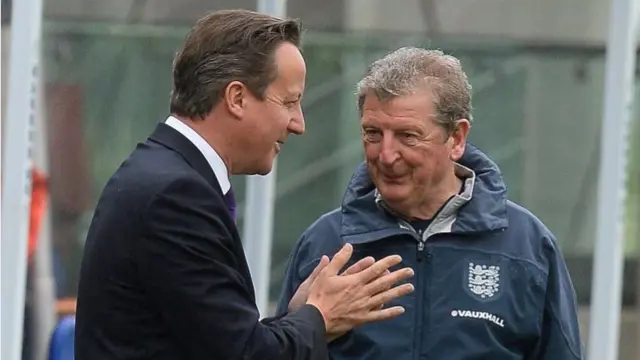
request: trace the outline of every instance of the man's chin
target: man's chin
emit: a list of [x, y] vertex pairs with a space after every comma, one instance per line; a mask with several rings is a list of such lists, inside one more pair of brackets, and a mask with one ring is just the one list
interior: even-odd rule
[[256, 172], [255, 176], [256, 175], [265, 176], [269, 174], [270, 172], [271, 174], [272, 168], [268, 168], [270, 169], [266, 169]]
[[405, 187], [393, 184], [389, 185], [390, 184], [385, 184], [377, 188], [381, 196], [385, 201], [390, 202], [398, 203], [404, 202], [407, 198], [409, 193]]
[[255, 174], [263, 176], [267, 175], [272, 172], [274, 165], [275, 160], [275, 156], [270, 156], [269, 159], [265, 159], [265, 161], [259, 169], [258, 168]]
[[385, 189], [389, 192], [395, 192], [393, 193], [403, 192], [407, 192], [407, 178], [403, 177], [395, 178], [389, 178], [382, 176], [375, 180], [375, 182], [379, 189]]
[[270, 174], [274, 167], [274, 157], [270, 157], [269, 159], [265, 159], [260, 163], [254, 163], [253, 166], [245, 168], [243, 172], [234, 173], [234, 175], [257, 175], [264, 176]]
[[273, 162], [268, 163], [270, 164], [262, 164], [262, 166], [258, 167], [255, 168], [252, 174], [253, 175], [257, 175], [264, 176], [270, 174], [273, 169]]

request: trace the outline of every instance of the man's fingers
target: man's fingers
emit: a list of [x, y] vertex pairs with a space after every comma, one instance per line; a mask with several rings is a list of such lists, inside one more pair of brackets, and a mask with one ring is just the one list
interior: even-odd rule
[[409, 268], [404, 268], [390, 273], [389, 274], [387, 269], [384, 274], [370, 283], [365, 286], [367, 293], [372, 294], [376, 294], [384, 291], [385, 290], [390, 289], [392, 285], [403, 280], [406, 280], [414, 275], [413, 269]]
[[330, 276], [337, 275], [340, 270], [345, 266], [351, 257], [353, 252], [353, 248], [351, 244], [347, 243], [336, 253], [329, 263], [325, 268], [324, 272], [328, 273]]
[[374, 279], [378, 278], [386, 270], [393, 266], [401, 263], [402, 259], [399, 255], [392, 255], [384, 258], [378, 261], [366, 269], [357, 274], [364, 283], [368, 283]]
[[369, 301], [369, 308], [373, 309], [378, 308], [382, 305], [386, 304], [395, 299], [408, 294], [414, 291], [414, 287], [411, 283], [406, 283], [382, 292], [372, 297]]
[[362, 322], [363, 323], [375, 322], [387, 320], [391, 319], [403, 314], [406, 310], [401, 306], [396, 306], [388, 308], [379, 310], [375, 310], [367, 313]]
[[[389, 275], [391, 272], [389, 270], [385, 270], [385, 271], [382, 275], [383, 277]], [[384, 306], [384, 304], [383, 304], [373, 308], [376, 310], [379, 310], [383, 308]], [[388, 287], [380, 291], [388, 290], [391, 286]]]
[[365, 257], [354, 264], [352, 265], [341, 274], [344, 275], [350, 275], [358, 273], [369, 267], [375, 263], [375, 259], [372, 257]]

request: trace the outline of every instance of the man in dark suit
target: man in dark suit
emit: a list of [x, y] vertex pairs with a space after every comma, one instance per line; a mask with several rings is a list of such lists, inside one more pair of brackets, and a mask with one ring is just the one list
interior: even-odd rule
[[212, 13], [199, 20], [189, 34], [174, 62], [170, 117], [158, 126], [150, 137], [138, 146], [107, 183], [97, 206], [87, 237], [79, 282], [75, 347], [77, 360], [118, 359], [327, 359], [327, 342], [364, 323], [392, 318], [404, 312], [400, 307], [383, 308], [384, 304], [413, 290], [410, 284], [395, 285], [413, 275], [410, 269], [389, 270], [402, 262], [399, 256], [390, 256], [375, 262], [368, 258], [351, 265], [343, 272], [351, 257], [352, 249], [348, 244], [330, 260], [325, 256], [291, 301], [289, 312], [277, 318], [259, 319], [250, 275], [234, 219], [235, 206], [228, 174], [266, 174], [271, 171], [273, 160], [290, 133], [303, 134], [304, 122], [300, 104], [306, 72], [304, 61], [299, 50], [300, 23], [251, 12], [238, 10]]

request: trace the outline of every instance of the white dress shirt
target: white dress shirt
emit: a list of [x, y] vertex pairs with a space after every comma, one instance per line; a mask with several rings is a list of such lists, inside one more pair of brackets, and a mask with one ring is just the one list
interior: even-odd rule
[[165, 122], [165, 124], [173, 128], [184, 136], [193, 143], [196, 147], [203, 155], [213, 171], [224, 194], [228, 192], [231, 186], [229, 179], [228, 169], [223, 161], [216, 151], [207, 143], [205, 139], [189, 126], [180, 120], [170, 115]]

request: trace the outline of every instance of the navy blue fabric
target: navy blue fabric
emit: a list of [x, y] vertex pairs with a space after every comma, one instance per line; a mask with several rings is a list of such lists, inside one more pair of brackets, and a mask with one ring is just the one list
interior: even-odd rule
[[525, 359], [568, 360], [582, 359], [582, 345], [580, 341], [575, 293], [564, 260], [552, 233], [528, 210], [507, 200], [507, 190], [497, 165], [478, 149], [469, 144], [460, 163], [474, 171], [476, 175], [472, 199], [461, 207], [449, 233], [436, 234], [428, 238], [422, 251], [418, 245], [418, 238], [414, 232], [399, 227], [397, 219], [375, 204], [375, 189], [364, 164], [356, 170], [345, 193], [341, 207], [323, 215], [304, 232], [294, 248], [287, 266], [283, 291], [277, 309], [278, 316], [285, 313], [290, 299], [299, 285], [311, 272], [323, 255], [333, 255], [346, 241], [355, 245], [352, 263], [368, 255], [378, 259], [391, 254], [400, 254], [403, 258], [402, 266], [411, 266], [416, 274], [412, 280], [416, 291], [388, 305], [403, 305], [407, 312], [392, 320], [364, 325], [329, 344], [331, 357], [335, 360], [420, 360]]

